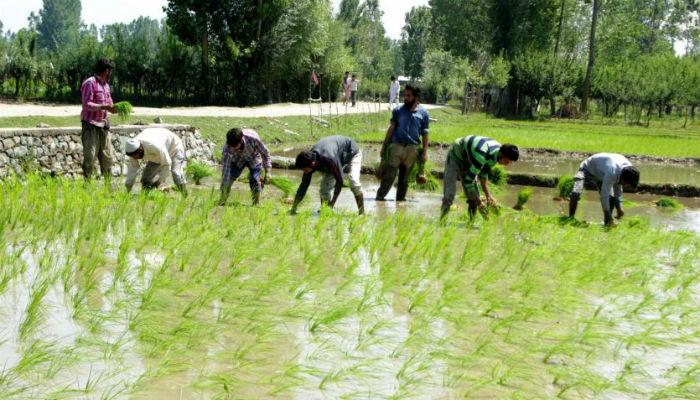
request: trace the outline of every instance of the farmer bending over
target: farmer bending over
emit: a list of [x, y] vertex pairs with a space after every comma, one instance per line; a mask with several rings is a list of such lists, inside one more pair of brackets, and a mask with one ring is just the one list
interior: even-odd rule
[[487, 204], [496, 206], [497, 202], [490, 192], [488, 185], [488, 174], [497, 163], [506, 166], [519, 160], [519, 150], [514, 144], [502, 144], [490, 138], [477, 136], [467, 136], [456, 141], [449, 149], [444, 171], [444, 192], [441, 219], [446, 217], [454, 200], [456, 193], [456, 181], [461, 179], [468, 205], [469, 214], [472, 219], [477, 210], [482, 204], [477, 183], [477, 179], [483, 189]]
[[182, 140], [170, 130], [163, 128], [147, 128], [134, 138], [127, 140], [125, 146], [126, 154], [129, 158], [127, 175], [125, 184], [129, 193], [133, 186], [140, 167], [140, 161], [144, 159], [147, 163], [142, 173], [142, 185], [144, 189], [151, 189], [156, 188], [167, 179], [168, 172], [170, 172], [174, 183], [177, 189], [186, 195], [186, 180], [183, 169], [186, 158], [184, 146]]
[[[263, 183], [268, 184], [271, 177], [270, 173], [272, 166], [269, 151], [255, 131], [250, 129], [232, 128], [227, 134], [222, 157], [222, 176], [220, 205], [224, 205], [229, 195], [231, 186], [235, 180], [239, 178], [245, 168], [249, 169], [249, 185], [252, 193], [253, 205], [258, 205], [263, 187]], [[265, 171], [264, 177], [261, 182], [263, 166]]]
[[640, 175], [638, 169], [634, 167], [628, 159], [622, 155], [609, 153], [600, 153], [592, 156], [582, 162], [577, 173], [574, 177], [574, 187], [570, 197], [569, 216], [573, 218], [576, 212], [578, 203], [586, 183], [596, 186], [600, 194], [600, 199], [604, 214], [604, 222], [606, 226], [613, 225], [612, 208], [617, 209], [617, 218], [621, 219], [624, 215], [622, 201], [623, 185], [627, 191], [636, 188], [639, 183]]
[[[353, 139], [342, 136], [331, 136], [322, 139], [309, 151], [305, 151], [299, 154], [296, 159], [296, 168], [301, 168], [304, 172], [301, 183], [295, 197], [291, 212], [295, 214], [299, 204], [303, 199], [311, 182], [312, 175], [316, 171], [322, 171], [323, 177], [320, 186], [321, 203], [333, 208], [343, 187], [343, 172], [349, 172], [350, 187], [355, 197], [359, 213], [364, 214], [364, 202], [360, 179], [362, 159], [362, 153], [358, 145]], [[330, 190], [333, 190], [332, 198]]]

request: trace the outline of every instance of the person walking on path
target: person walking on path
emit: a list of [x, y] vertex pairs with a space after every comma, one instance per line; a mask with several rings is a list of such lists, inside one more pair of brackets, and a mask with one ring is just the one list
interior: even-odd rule
[[349, 87], [351, 95], [352, 108], [356, 106], [357, 96], [358, 87], [360, 82], [357, 78], [355, 74], [353, 74], [351, 79], [349, 82]]
[[[253, 206], [258, 204], [264, 185], [269, 183], [272, 165], [269, 151], [255, 130], [249, 129], [232, 128], [227, 134], [222, 156], [222, 175], [220, 205], [224, 205], [229, 195], [231, 187], [234, 181], [239, 178], [245, 168], [249, 169], [249, 185], [252, 195]], [[265, 173], [262, 178], [263, 168]]]
[[390, 107], [392, 110], [397, 107], [398, 107], [399, 103], [400, 84], [394, 76], [391, 76], [391, 81], [389, 93], [389, 99]]
[[490, 138], [478, 136], [467, 136], [457, 140], [449, 149], [444, 171], [444, 190], [441, 211], [441, 220], [447, 217], [456, 195], [456, 184], [459, 179], [462, 183], [463, 189], [467, 198], [468, 210], [471, 219], [482, 204], [477, 182], [481, 185], [488, 205], [497, 206], [497, 202], [490, 192], [488, 185], [488, 175], [493, 167], [497, 164], [506, 166], [519, 160], [519, 150], [517, 146], [510, 144], [502, 144]]
[[343, 91], [343, 105], [346, 106], [348, 101], [349, 100], [351, 96], [350, 85], [350, 80], [349, 71], [346, 71], [344, 75], [342, 83]]
[[350, 186], [355, 198], [359, 213], [364, 214], [364, 199], [360, 181], [362, 161], [362, 153], [358, 145], [353, 139], [343, 136], [329, 136], [318, 141], [310, 151], [301, 152], [296, 159], [295, 168], [302, 168], [304, 172], [301, 183], [297, 191], [292, 208], [290, 213], [296, 213], [298, 206], [304, 198], [310, 185], [313, 173], [319, 171], [323, 173], [323, 177], [320, 186], [321, 203], [333, 208], [343, 187], [344, 172], [348, 172]]
[[627, 190], [635, 189], [639, 185], [640, 173], [624, 155], [609, 153], [599, 153], [588, 158], [581, 163], [578, 171], [574, 177], [574, 187], [570, 196], [569, 215], [572, 219], [576, 212], [579, 200], [586, 184], [597, 186], [600, 196], [600, 200], [604, 215], [604, 222], [606, 226], [614, 225], [611, 209], [615, 208], [617, 212], [616, 218], [621, 219], [624, 215], [622, 204], [623, 187]]
[[99, 161], [100, 168], [102, 176], [108, 180], [111, 176], [111, 170], [113, 162], [112, 157], [113, 152], [109, 133], [110, 125], [108, 117], [108, 112], [113, 114], [117, 112], [114, 107], [109, 84], [115, 65], [110, 59], [102, 58], [97, 61], [94, 75], [86, 79], [81, 86], [82, 109], [81, 114], [81, 139], [83, 147], [83, 158], [82, 167], [84, 178], [89, 179], [93, 176], [95, 159]]
[[142, 185], [144, 189], [152, 189], [157, 188], [167, 179], [168, 171], [172, 176], [173, 182], [179, 191], [186, 195], [186, 179], [184, 173], [184, 164], [186, 160], [185, 149], [182, 140], [173, 132], [164, 128], [147, 128], [135, 137], [126, 141], [125, 146], [126, 154], [129, 158], [125, 186], [130, 193], [141, 165], [141, 159], [147, 162], [142, 174]]
[[422, 151], [420, 151], [421, 163], [427, 161], [429, 141], [429, 113], [419, 102], [420, 94], [420, 89], [407, 84], [404, 91], [404, 104], [393, 110], [390, 124], [381, 149], [382, 160], [381, 183], [376, 196], [376, 200], [383, 201], [391, 188], [398, 172], [398, 180], [396, 201], [405, 201], [408, 186], [408, 174], [419, 156], [419, 147], [422, 143]]

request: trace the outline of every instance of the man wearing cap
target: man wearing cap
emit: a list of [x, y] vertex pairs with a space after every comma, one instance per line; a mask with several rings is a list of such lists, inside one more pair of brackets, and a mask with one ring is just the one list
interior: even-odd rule
[[167, 179], [168, 172], [170, 172], [174, 183], [177, 189], [186, 195], [186, 181], [184, 173], [185, 151], [182, 140], [170, 130], [163, 128], [147, 128], [134, 138], [126, 141], [125, 148], [126, 154], [129, 158], [127, 175], [125, 184], [128, 192], [132, 189], [141, 164], [140, 160], [146, 160], [146, 165], [142, 173], [142, 185], [144, 189], [151, 189], [156, 188]]
[[358, 145], [353, 139], [343, 136], [329, 136], [318, 141], [311, 150], [302, 152], [297, 156], [295, 166], [304, 171], [301, 183], [296, 194], [291, 211], [292, 214], [296, 213], [297, 208], [305, 196], [309, 186], [314, 172], [319, 171], [323, 173], [320, 189], [321, 203], [333, 208], [343, 187], [344, 171], [348, 172], [350, 187], [355, 197], [356, 203], [360, 214], [364, 214], [364, 199], [360, 181], [362, 162], [362, 153]]
[[491, 195], [488, 185], [488, 175], [492, 168], [497, 164], [506, 166], [519, 160], [519, 149], [514, 144], [502, 144], [490, 138], [478, 136], [467, 136], [457, 140], [449, 149], [444, 171], [444, 190], [441, 219], [447, 216], [456, 194], [456, 181], [461, 180], [467, 200], [469, 214], [472, 219], [482, 203], [477, 183], [477, 179], [485, 193], [487, 205], [497, 205], [495, 198]]
[[570, 196], [569, 215], [572, 219], [575, 215], [580, 198], [586, 183], [598, 188], [601, 203], [604, 215], [604, 223], [607, 227], [613, 224], [612, 208], [616, 209], [617, 213], [616, 218], [621, 219], [624, 215], [622, 203], [623, 186], [629, 190], [637, 187], [640, 179], [640, 173], [627, 158], [620, 154], [608, 153], [598, 153], [581, 162], [578, 173], [574, 176], [574, 188]]

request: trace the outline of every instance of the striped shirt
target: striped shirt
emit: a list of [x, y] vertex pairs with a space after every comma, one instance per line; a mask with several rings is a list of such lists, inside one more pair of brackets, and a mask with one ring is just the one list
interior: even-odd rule
[[449, 151], [449, 155], [455, 159], [459, 165], [463, 183], [465, 186], [474, 185], [477, 178], [486, 178], [491, 169], [497, 164], [501, 145], [500, 143], [490, 138], [478, 136], [468, 136], [459, 139], [452, 145]]
[[240, 169], [247, 165], [251, 167], [254, 167], [262, 163], [264, 167], [267, 171], [271, 170], [272, 166], [269, 150], [264, 144], [257, 133], [251, 129], [243, 129], [242, 148], [235, 150], [227, 144], [224, 145], [222, 153], [222, 177], [224, 181], [230, 181], [233, 173], [231, 167], [234, 166], [238, 169]]
[[92, 76], [84, 81], [81, 87], [82, 110], [81, 115], [81, 121], [87, 122], [92, 124], [99, 123], [108, 119], [108, 114], [106, 110], [102, 110], [101, 106], [106, 105], [113, 106], [113, 101], [111, 96], [110, 85], [106, 82], [102, 82], [96, 76]]

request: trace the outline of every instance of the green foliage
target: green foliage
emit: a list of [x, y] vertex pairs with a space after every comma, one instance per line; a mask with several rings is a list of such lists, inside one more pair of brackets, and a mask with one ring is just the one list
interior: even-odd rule
[[294, 195], [296, 188], [299, 185], [294, 181], [285, 177], [271, 177], [270, 180], [270, 185], [280, 190], [283, 194], [286, 199]]
[[527, 187], [529, 188], [524, 188], [520, 190], [517, 194], [517, 202], [515, 206], [514, 205], [514, 209], [519, 210], [525, 209], [524, 208], [526, 204], [529, 200], [533, 192], [532, 188]]
[[678, 201], [676, 199], [670, 198], [660, 198], [655, 204], [659, 207], [664, 209], [677, 210], [684, 208], [683, 204], [682, 204]]
[[213, 171], [211, 167], [196, 161], [188, 163], [186, 167], [186, 172], [194, 181], [196, 185], [200, 185], [204, 179], [213, 175]]
[[502, 187], [506, 185], [508, 180], [508, 174], [506, 169], [500, 164], [496, 164], [495, 166], [491, 168], [488, 174], [488, 180], [493, 184], [499, 187]]
[[80, 0], [43, 0], [43, 7], [39, 12], [40, 21], [37, 27], [39, 35], [39, 46], [55, 52], [64, 51], [67, 46], [78, 38], [81, 22], [81, 4]]
[[114, 106], [118, 114], [122, 121], [126, 121], [133, 111], [133, 107], [131, 103], [127, 101], [122, 101], [114, 104]]
[[568, 199], [573, 191], [574, 187], [574, 180], [573, 176], [569, 175], [564, 175], [559, 177], [557, 181], [557, 191], [561, 199]]
[[405, 24], [402, 31], [401, 50], [403, 58], [403, 68], [405, 73], [411, 77], [419, 77], [423, 76], [423, 63], [426, 52], [431, 48], [435, 48], [435, 39], [432, 33], [432, 17], [430, 8], [426, 6], [413, 7], [405, 16]]

